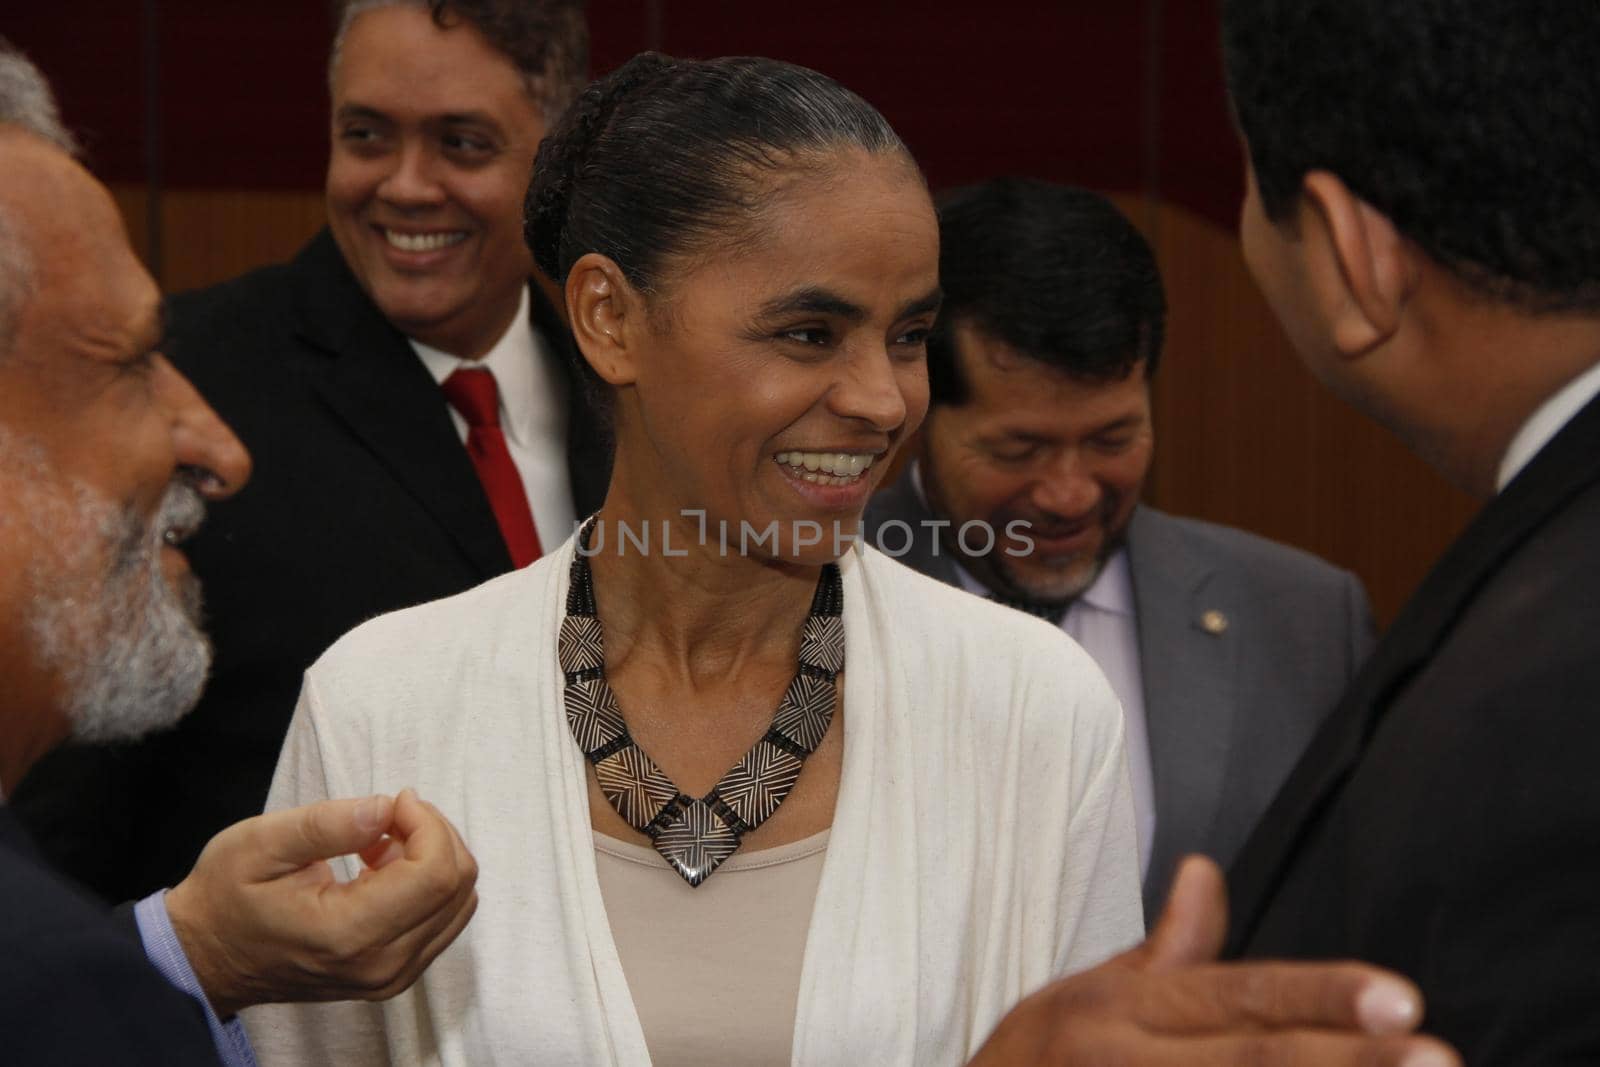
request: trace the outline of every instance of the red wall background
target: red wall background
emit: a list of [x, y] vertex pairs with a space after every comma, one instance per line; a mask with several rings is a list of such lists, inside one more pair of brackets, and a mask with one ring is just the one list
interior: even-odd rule
[[[878, 106], [915, 151], [936, 187], [1005, 173], [1023, 173], [1096, 187], [1153, 193], [1230, 225], [1243, 179], [1227, 118], [1218, 57], [1216, 0], [876, 3], [846, 0], [754, 4], [729, 0], [595, 0], [590, 6], [595, 71], [602, 74], [644, 47], [701, 57], [735, 53], [773, 55], [827, 72]], [[325, 59], [331, 32], [328, 0], [293, 0], [251, 5], [223, 0], [125, 0], [115, 3], [64, 0], [0, 18], [0, 31], [31, 54], [55, 83], [70, 121], [85, 133], [93, 166], [109, 182], [159, 182], [173, 188], [316, 188], [325, 162]]]
[[[683, 55], [764, 54], [822, 69], [879, 106], [918, 156], [935, 188], [1018, 172], [1110, 192], [1150, 237], [1165, 275], [1170, 305], [1167, 352], [1153, 392], [1159, 443], [1146, 496], [1160, 507], [1246, 527], [1310, 549], [1360, 573], [1382, 618], [1390, 617], [1474, 507], [1389, 438], [1322, 392], [1301, 369], [1245, 272], [1232, 231], [1242, 184], [1242, 161], [1228, 117], [1220, 66], [1217, 0], [926, 0], [808, 0], [798, 3], [715, 0], [590, 0], [594, 70], [602, 74], [645, 47]], [[0, 31], [30, 53], [54, 81], [70, 123], [83, 133], [90, 167], [112, 186], [136, 247], [169, 290], [205, 285], [288, 255], [323, 223], [320, 188], [326, 156], [326, 57], [332, 29], [329, 0], [100, 0], [36, 1], [0, 16]]]

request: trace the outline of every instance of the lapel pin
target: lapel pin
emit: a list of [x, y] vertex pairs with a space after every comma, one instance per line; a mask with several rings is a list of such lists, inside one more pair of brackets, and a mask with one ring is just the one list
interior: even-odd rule
[[1203, 630], [1213, 636], [1220, 636], [1228, 629], [1229, 623], [1227, 616], [1221, 611], [1213, 609], [1203, 613], [1199, 620]]

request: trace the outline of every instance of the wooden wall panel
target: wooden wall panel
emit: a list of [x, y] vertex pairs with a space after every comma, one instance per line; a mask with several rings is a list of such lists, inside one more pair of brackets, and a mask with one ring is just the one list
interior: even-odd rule
[[324, 223], [325, 213], [322, 191], [234, 190], [178, 190], [168, 190], [162, 194], [163, 256], [162, 285], [169, 293], [210, 285], [258, 266], [289, 259]]
[[287, 192], [275, 190], [165, 190], [158, 199], [162, 242], [162, 264], [152, 265], [149, 237], [149, 197], [143, 185], [113, 182], [109, 187], [127, 227], [134, 250], [147, 265], [165, 292], [174, 293], [227, 280], [254, 268], [288, 259], [322, 226], [325, 216], [321, 191]]

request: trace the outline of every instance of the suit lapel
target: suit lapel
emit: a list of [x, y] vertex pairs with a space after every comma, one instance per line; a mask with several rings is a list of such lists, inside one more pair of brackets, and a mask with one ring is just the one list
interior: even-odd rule
[[403, 336], [384, 319], [350, 273], [329, 233], [324, 230], [302, 254], [297, 264], [299, 332], [323, 357], [312, 361], [309, 380], [326, 404], [448, 534], [482, 578], [508, 571], [512, 563], [485, 495], [435, 382]]
[[1167, 517], [1140, 506], [1130, 523], [1127, 546], [1135, 596], [1141, 674], [1155, 800], [1156, 826], [1145, 896], [1149, 900], [1151, 882], [1164, 881], [1179, 856], [1177, 843], [1207, 840], [1223, 793], [1222, 784], [1227, 773], [1235, 700], [1237, 641], [1229, 634], [1214, 635], [1201, 628], [1199, 620], [1210, 605], [1205, 599], [1213, 568], [1194, 553]]
[[1439, 647], [1480, 588], [1519, 546], [1577, 493], [1600, 478], [1600, 400], [1591, 401], [1473, 521], [1430, 572], [1309, 747], [1247, 843], [1229, 875], [1232, 915], [1227, 953], [1237, 955], [1248, 942], [1266, 906], [1299, 847], [1353, 771], [1366, 744], [1390, 704]]

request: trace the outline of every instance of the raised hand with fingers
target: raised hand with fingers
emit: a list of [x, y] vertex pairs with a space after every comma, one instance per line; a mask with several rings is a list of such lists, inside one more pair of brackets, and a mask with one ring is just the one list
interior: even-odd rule
[[1054, 983], [1020, 1002], [1001, 1022], [969, 1066], [1111, 1064], [1284, 1067], [1460, 1067], [1460, 1059], [1444, 1043], [1414, 1033], [1422, 1018], [1422, 996], [1409, 981], [1379, 968], [1354, 962], [1216, 962], [1227, 926], [1226, 892], [1221, 872], [1212, 861], [1193, 855], [1183, 863], [1157, 928], [1145, 942], [1095, 968]]
[[[225, 1017], [256, 1003], [388, 998], [406, 989], [467, 924], [476, 907], [476, 864], [451, 823], [408, 789], [393, 799], [385, 796], [329, 801], [262, 815], [236, 824], [211, 839], [188, 877], [166, 895], [168, 913], [191, 964], [218, 1015]], [[349, 883], [336, 879], [328, 859], [359, 853], [365, 868]]]

